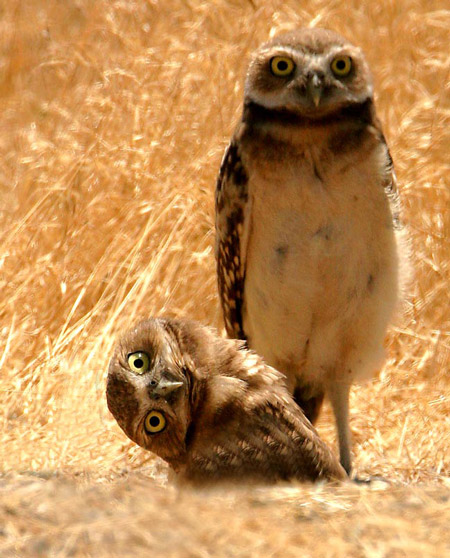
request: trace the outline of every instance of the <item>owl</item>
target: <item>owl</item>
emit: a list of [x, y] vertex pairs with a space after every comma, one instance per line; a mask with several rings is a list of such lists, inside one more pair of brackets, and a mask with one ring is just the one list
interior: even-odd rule
[[108, 408], [128, 437], [145, 449], [153, 452], [166, 461], [183, 484], [200, 485], [222, 482], [266, 483], [296, 479], [302, 481], [346, 479], [346, 473], [286, 389], [284, 376], [269, 366], [254, 352], [244, 349], [240, 341], [221, 338], [211, 329], [195, 322], [165, 319], [151, 319], [140, 323], [125, 334], [118, 344], [109, 366], [106, 392]]
[[393, 163], [374, 106], [372, 81], [368, 65], [361, 50], [336, 33], [325, 29], [309, 28], [283, 34], [262, 45], [252, 56], [245, 83], [243, 113], [223, 158], [216, 187], [216, 255], [219, 293], [227, 332], [230, 337], [242, 339], [269, 364], [286, 375], [288, 388], [311, 422], [316, 422], [325, 395], [329, 398], [335, 415], [341, 462], [348, 474], [351, 470], [351, 445], [349, 423], [349, 392], [353, 382], [370, 378], [384, 360], [383, 340], [399, 295], [399, 264], [402, 230], [399, 220], [399, 205]]

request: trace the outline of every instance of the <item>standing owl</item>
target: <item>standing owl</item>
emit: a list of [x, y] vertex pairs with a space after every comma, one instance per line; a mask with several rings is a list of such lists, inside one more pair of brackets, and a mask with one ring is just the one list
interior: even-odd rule
[[124, 335], [116, 349], [109, 366], [106, 395], [109, 409], [125, 433], [136, 443], [164, 459], [178, 475], [180, 480], [196, 485], [221, 481], [270, 482], [293, 479], [302, 480], [345, 479], [346, 473], [286, 390], [284, 376], [264, 363], [256, 354], [242, 348], [242, 342], [220, 338], [214, 331], [195, 322], [163, 319], [152, 319], [140, 323]]
[[286, 375], [289, 389], [312, 423], [317, 419], [325, 394], [330, 398], [336, 420], [341, 463], [347, 472], [351, 471], [349, 416], [349, 393], [352, 382], [370, 377], [384, 359], [383, 339], [399, 294], [399, 248], [400, 230], [396, 184], [392, 160], [375, 111], [370, 71], [362, 52], [335, 32], [316, 28], [286, 33], [263, 45], [253, 54], [246, 78], [243, 114], [224, 156], [216, 188], [216, 252], [219, 292], [228, 336], [242, 339], [268, 363]]

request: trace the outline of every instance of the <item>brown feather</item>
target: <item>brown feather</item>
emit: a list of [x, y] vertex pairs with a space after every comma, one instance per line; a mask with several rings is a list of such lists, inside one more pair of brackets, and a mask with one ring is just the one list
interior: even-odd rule
[[[125, 335], [118, 345], [109, 367], [106, 395], [109, 409], [127, 435], [138, 444], [164, 458], [178, 474], [179, 480], [197, 484], [229, 481], [238, 482], [269, 482], [293, 480], [306, 481], [345, 479], [345, 473], [332, 453], [319, 437], [316, 431], [290, 396], [285, 386], [283, 375], [265, 364], [258, 355], [243, 348], [241, 342], [219, 338], [215, 331], [195, 322], [163, 319], [155, 319], [142, 322]], [[170, 399], [155, 397], [150, 382], [157, 367], [184, 381], [185, 388], [171, 394]], [[139, 351], [147, 353], [154, 366], [144, 374], [135, 375], [126, 365], [126, 355]], [[156, 434], [146, 434], [142, 425], [148, 413], [155, 410], [163, 413], [167, 421], [166, 429]]]

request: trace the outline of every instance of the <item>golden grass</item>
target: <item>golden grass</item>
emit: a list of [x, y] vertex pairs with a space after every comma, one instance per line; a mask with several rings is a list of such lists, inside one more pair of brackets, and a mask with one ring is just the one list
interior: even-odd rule
[[[65, 475], [89, 474], [91, 479], [115, 479], [124, 471], [154, 471], [153, 458], [126, 440], [106, 411], [103, 385], [106, 368], [117, 333], [143, 315], [187, 316], [222, 328], [217, 296], [213, 250], [213, 190], [222, 153], [241, 110], [243, 80], [249, 52], [272, 33], [296, 26], [313, 24], [336, 29], [364, 49], [374, 74], [378, 110], [394, 158], [413, 249], [414, 276], [405, 317], [397, 321], [387, 340], [389, 359], [378, 380], [354, 389], [352, 401], [355, 464], [358, 474], [379, 474], [401, 483], [425, 482], [432, 492], [437, 484], [444, 495], [450, 472], [450, 378], [450, 288], [449, 89], [448, 43], [450, 14], [443, 0], [394, 0], [383, 2], [216, 0], [209, 2], [190, 0], [78, 0], [72, 3], [53, 0], [11, 0], [0, 7], [0, 284], [3, 296], [0, 302], [0, 472], [55, 471]], [[334, 444], [334, 425], [327, 411], [318, 426], [325, 439]], [[364, 550], [354, 556], [404, 556], [381, 549], [378, 553]], [[94, 488], [102, 498], [114, 498], [114, 488]], [[374, 492], [368, 501], [369, 513], [377, 513], [378, 497]], [[21, 486], [15, 477], [4, 477], [12, 493]], [[335, 537], [343, 519], [328, 518]], [[380, 505], [380, 522], [387, 508]]]

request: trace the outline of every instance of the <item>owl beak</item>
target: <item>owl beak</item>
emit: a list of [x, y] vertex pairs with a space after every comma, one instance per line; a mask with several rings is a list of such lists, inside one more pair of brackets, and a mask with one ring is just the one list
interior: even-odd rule
[[323, 91], [323, 82], [321, 78], [315, 73], [310, 77], [307, 85], [308, 93], [313, 102], [316, 108], [320, 103]]
[[155, 394], [159, 396], [165, 397], [169, 394], [182, 387], [185, 384], [181, 381], [176, 381], [163, 376], [162, 376], [156, 387], [151, 391]]

